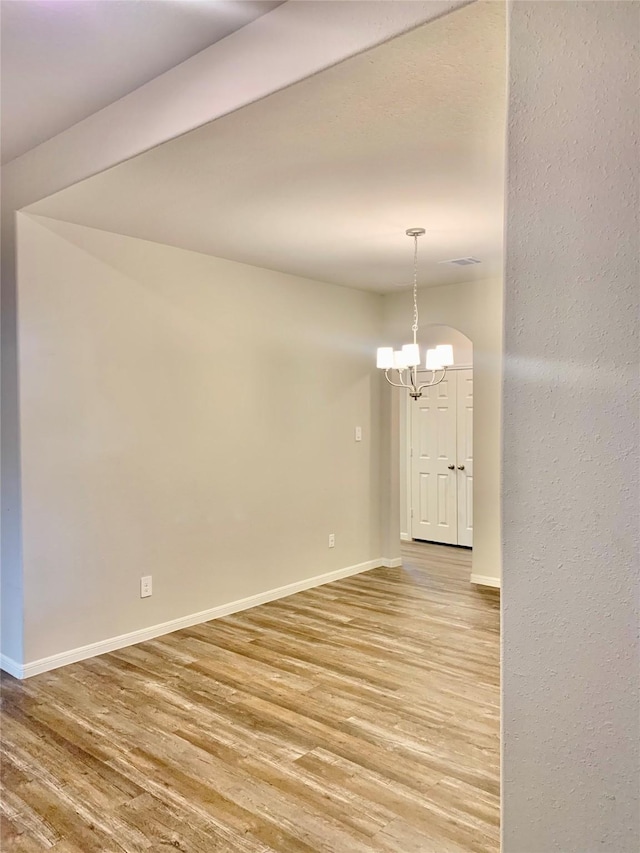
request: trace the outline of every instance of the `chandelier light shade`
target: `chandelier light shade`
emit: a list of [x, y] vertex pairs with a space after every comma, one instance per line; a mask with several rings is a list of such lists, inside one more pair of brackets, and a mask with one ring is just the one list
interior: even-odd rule
[[440, 364], [444, 367], [452, 366], [454, 363], [453, 353], [453, 349], [451, 345], [438, 345], [436, 348], [436, 352], [439, 358]]
[[399, 370], [404, 370], [407, 366], [404, 352], [401, 350], [397, 350], [399, 351], [394, 351], [394, 361], [393, 365], [394, 369]]
[[444, 366], [441, 363], [437, 349], [428, 349], [426, 356], [426, 361], [425, 365], [426, 369], [431, 371], [442, 370]]
[[[422, 362], [417, 337], [419, 325], [417, 298], [417, 274], [418, 238], [426, 233], [424, 228], [411, 228], [406, 231], [406, 235], [414, 238], [413, 303], [413, 342], [404, 345], [400, 351], [388, 346], [377, 348], [377, 367], [384, 370], [386, 380], [395, 387], [405, 388], [415, 401], [422, 396], [422, 390], [442, 382], [446, 374], [446, 369], [454, 364], [453, 349], [450, 344], [440, 345], [426, 351], [425, 369], [431, 372], [431, 377], [425, 382], [418, 384], [418, 369]], [[393, 381], [390, 376], [391, 369], [397, 372], [397, 381]]]
[[417, 344], [405, 344], [402, 349], [407, 367], [413, 367], [419, 365], [421, 361], [419, 347]]
[[394, 367], [394, 353], [392, 347], [380, 347], [377, 351], [377, 367], [381, 369], [389, 369]]

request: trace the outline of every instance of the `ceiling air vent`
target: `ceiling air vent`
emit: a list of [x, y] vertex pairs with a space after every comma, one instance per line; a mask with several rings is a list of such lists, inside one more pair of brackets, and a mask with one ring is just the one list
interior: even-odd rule
[[481, 263], [481, 261], [474, 257], [465, 257], [461, 258], [446, 260], [437, 263], [441, 264], [452, 264], [462, 266], [477, 264]]

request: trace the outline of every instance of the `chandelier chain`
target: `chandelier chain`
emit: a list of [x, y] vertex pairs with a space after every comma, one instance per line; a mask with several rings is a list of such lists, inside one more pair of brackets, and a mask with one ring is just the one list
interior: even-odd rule
[[414, 335], [414, 344], [416, 341], [416, 337], [418, 329], [419, 317], [418, 313], [417, 292], [417, 268], [418, 246], [418, 237], [417, 233], [414, 237], [414, 260], [413, 283], [413, 316], [414, 320], [412, 328]]

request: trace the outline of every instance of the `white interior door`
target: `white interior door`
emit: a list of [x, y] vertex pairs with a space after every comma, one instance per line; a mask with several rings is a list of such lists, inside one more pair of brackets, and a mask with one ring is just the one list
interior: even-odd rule
[[457, 545], [458, 540], [457, 521], [457, 481], [456, 456], [457, 448], [456, 433], [457, 379], [455, 371], [450, 371], [441, 383], [424, 391], [417, 401], [411, 401], [412, 439], [411, 473], [412, 503], [411, 534], [412, 538]]
[[457, 370], [457, 451], [456, 458], [458, 539], [457, 544], [471, 547], [473, 542], [473, 369]]

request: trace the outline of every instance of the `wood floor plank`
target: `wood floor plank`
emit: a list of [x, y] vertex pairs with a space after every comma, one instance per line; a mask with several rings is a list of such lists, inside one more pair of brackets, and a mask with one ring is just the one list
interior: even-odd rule
[[53, 848], [49, 846], [43, 846], [22, 827], [18, 828], [18, 826], [3, 815], [0, 818], [0, 850], [4, 851], [9, 850], [13, 853], [39, 853], [44, 849], [52, 850]]
[[13, 853], [157, 853], [171, 849], [197, 853], [498, 853], [499, 840], [499, 593], [470, 585], [470, 552], [461, 549], [410, 542], [403, 549], [404, 567], [377, 569], [19, 682], [4, 674], [0, 692], [1, 850]]

